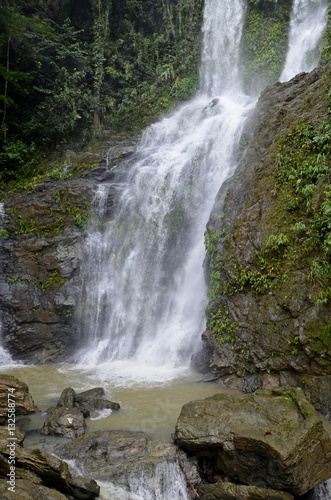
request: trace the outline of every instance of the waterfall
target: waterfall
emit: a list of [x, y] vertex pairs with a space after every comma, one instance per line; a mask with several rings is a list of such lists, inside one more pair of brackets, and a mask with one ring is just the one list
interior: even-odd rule
[[[9, 352], [1, 345], [2, 335], [2, 326], [1, 317], [0, 319], [0, 366], [9, 365], [14, 363], [14, 362]], [[4, 228], [6, 214], [5, 213], [4, 207], [4, 203], [0, 203], [0, 230]]]
[[290, 27], [289, 44], [285, 65], [279, 81], [287, 81], [299, 73], [304, 72], [309, 72], [317, 66], [320, 55], [320, 51], [318, 50], [327, 21], [326, 15], [329, 4], [328, 0], [294, 0], [291, 17]]
[[[91, 231], [87, 244], [86, 273], [87, 292], [83, 308], [84, 341], [85, 347], [78, 355], [80, 363], [96, 365], [101, 362], [120, 360], [134, 360], [135, 372], [139, 363], [162, 367], [188, 366], [192, 354], [199, 346], [199, 339], [204, 327], [204, 311], [206, 304], [206, 290], [202, 267], [205, 253], [204, 244], [204, 231], [219, 188], [235, 169], [234, 153], [246, 118], [253, 105], [253, 99], [241, 93], [239, 74], [239, 47], [245, 12], [245, 2], [241, 0], [208, 0], [205, 6], [203, 28], [203, 42], [200, 90], [195, 97], [172, 114], [147, 129], [144, 134], [119, 197], [116, 213], [106, 230], [98, 229]], [[96, 194], [95, 204], [100, 217], [104, 218], [110, 185], [101, 184]]]

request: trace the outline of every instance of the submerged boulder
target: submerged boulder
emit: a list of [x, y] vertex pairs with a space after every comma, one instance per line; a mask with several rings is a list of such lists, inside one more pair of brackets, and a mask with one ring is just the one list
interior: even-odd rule
[[176, 426], [175, 439], [177, 444], [189, 453], [201, 457], [212, 457], [215, 474], [224, 473], [236, 482], [263, 488], [269, 488], [289, 492], [294, 495], [302, 495], [319, 483], [331, 477], [331, 439], [324, 427], [322, 419], [305, 397], [300, 389], [284, 387], [279, 389], [257, 391], [253, 394], [240, 396], [236, 395], [218, 394], [213, 397], [188, 403], [183, 407]]

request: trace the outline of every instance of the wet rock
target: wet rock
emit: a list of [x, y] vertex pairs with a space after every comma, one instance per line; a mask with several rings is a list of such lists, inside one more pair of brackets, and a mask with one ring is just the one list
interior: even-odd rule
[[11, 375], [0, 374], [0, 423], [4, 423], [8, 414], [8, 398], [10, 395], [10, 402], [15, 401], [15, 415], [25, 415], [40, 411], [38, 407], [35, 405], [27, 385]]
[[94, 388], [87, 391], [77, 394], [74, 399], [74, 404], [80, 408], [85, 410], [92, 411], [107, 409], [118, 411], [120, 409], [120, 405], [118, 403], [103, 399], [105, 392], [103, 388]]
[[75, 405], [82, 409], [93, 411], [101, 410], [105, 409], [109, 409], [117, 411], [121, 408], [120, 407], [119, 403], [114, 402], [110, 401], [100, 398], [81, 398], [77, 397], [75, 400]]
[[83, 399], [95, 398], [99, 398], [104, 396], [105, 394], [105, 392], [103, 388], [101, 387], [97, 387], [79, 393], [76, 396]]
[[323, 421], [305, 397], [301, 389], [285, 388], [270, 390], [260, 390], [251, 395], [238, 396], [230, 395], [219, 395], [200, 401], [195, 401], [184, 405], [176, 426], [175, 440], [177, 444], [189, 453], [199, 457], [212, 457], [215, 465], [215, 474], [224, 473], [237, 483], [289, 492], [294, 495], [302, 495], [313, 487], [331, 476], [331, 439], [323, 425]]
[[[30, 451], [25, 450], [20, 446], [16, 444], [15, 449], [16, 458], [15, 469], [16, 481], [20, 479], [28, 481], [30, 485], [27, 491], [36, 491], [40, 496], [41, 500], [48, 497], [41, 496], [48, 491], [32, 487], [31, 483], [37, 485], [42, 485], [48, 488], [53, 488], [66, 495], [72, 495], [75, 499], [82, 500], [89, 500], [95, 498], [99, 495], [99, 487], [94, 480], [83, 478], [74, 478], [69, 471], [67, 463], [52, 455], [44, 451], [37, 449]], [[8, 460], [10, 453], [6, 442], [0, 441], [0, 477], [6, 478], [9, 473], [9, 467]], [[51, 491], [49, 498], [60, 500], [62, 497]], [[26, 484], [22, 483], [23, 487]]]
[[[300, 239], [288, 231], [301, 217], [299, 208], [291, 210], [285, 198], [294, 198], [284, 184], [279, 185], [278, 178], [282, 143], [298, 124], [308, 123], [317, 127], [326, 119], [328, 104], [327, 99], [328, 85], [325, 70], [321, 67], [308, 74], [299, 75], [289, 82], [268, 87], [261, 95], [256, 108], [244, 132], [250, 140], [242, 158], [242, 164], [228, 184], [224, 204], [216, 203], [207, 228], [218, 236], [213, 254], [206, 262], [207, 280], [211, 278], [215, 262], [222, 262], [219, 285], [225, 289], [209, 307], [210, 312], [227, 319], [222, 323], [227, 342], [218, 343], [208, 330], [203, 336], [204, 352], [209, 358], [209, 367], [214, 373], [222, 376], [233, 374], [279, 373], [285, 370], [313, 376], [323, 376], [331, 374], [331, 356], [330, 339], [327, 333], [330, 328], [331, 302], [319, 309], [316, 305], [316, 298], [323, 289], [309, 278], [311, 262], [318, 257], [317, 247], [310, 251], [307, 245], [297, 243]], [[283, 233], [287, 234], [289, 245], [270, 253], [265, 249], [269, 238]], [[313, 197], [314, 211], [323, 203], [325, 188], [330, 179], [322, 178], [316, 187]]]
[[106, 409], [119, 410], [121, 406], [117, 403], [103, 399], [105, 392], [103, 388], [95, 388], [76, 394], [73, 388], [70, 387], [63, 390], [59, 399], [56, 407], [52, 407], [47, 410], [48, 417], [44, 424], [42, 432], [48, 435], [62, 435], [71, 439], [81, 436], [85, 433], [86, 427], [85, 418], [90, 417], [90, 411], [96, 411]]
[[154, 477], [157, 466], [165, 462], [176, 462], [176, 451], [174, 446], [170, 444], [165, 444], [153, 441], [149, 436], [142, 432], [137, 432], [122, 430], [115, 430], [113, 431], [98, 431], [87, 434], [57, 447], [56, 453], [64, 459], [72, 459], [80, 456], [80, 464], [84, 467], [84, 471], [96, 479], [102, 481], [109, 481], [122, 486], [128, 487], [131, 477], [135, 475], [139, 477], [142, 473], [147, 478]]
[[82, 412], [86, 418], [90, 415], [90, 411], [96, 411], [106, 409], [119, 410], [120, 406], [118, 403], [107, 400], [103, 398], [105, 392], [103, 388], [98, 387], [76, 394], [73, 388], [68, 388], [64, 389], [61, 395], [57, 404], [57, 407], [62, 407], [69, 408], [78, 407]]
[[288, 493], [274, 490], [261, 488], [253, 486], [236, 485], [228, 482], [206, 485], [201, 485], [197, 487], [198, 494], [201, 500], [278, 500], [293, 500], [294, 497]]
[[11, 430], [8, 430], [8, 426], [0, 426], [0, 442], [4, 441], [2, 440], [8, 441], [8, 437], [10, 437], [10, 435], [14, 435], [16, 442], [18, 445], [22, 445], [25, 437], [25, 433], [17, 426], [15, 427], [14, 434], [13, 434], [9, 434]]
[[254, 375], [247, 377], [244, 381], [243, 385], [243, 389], [242, 389], [244, 393], [252, 393], [256, 391], [257, 390], [262, 388], [262, 381], [260, 376], [258, 375]]
[[69, 387], [69, 388], [64, 389], [57, 403], [57, 408], [62, 407], [69, 408], [74, 406], [74, 402], [75, 400], [76, 394], [73, 388]]
[[83, 413], [77, 408], [69, 408], [59, 407], [61, 408], [56, 408], [46, 420], [43, 426], [42, 432], [47, 435], [61, 435], [68, 438], [72, 439], [81, 436], [85, 433], [86, 427], [85, 419]]
[[84, 228], [81, 223], [88, 211], [93, 194], [93, 184], [87, 181], [72, 180], [68, 181], [49, 183], [32, 193], [25, 193], [9, 200], [5, 204], [8, 239], [0, 238], [0, 293], [3, 339], [5, 346], [16, 359], [36, 363], [55, 362], [71, 352], [75, 344], [75, 330], [73, 322], [73, 313], [80, 293], [80, 269], [83, 253]]
[[20, 479], [15, 480], [15, 490], [11, 492], [8, 488], [8, 482], [4, 479], [0, 479], [0, 496], [2, 500], [67, 500], [67, 496], [60, 492], [50, 488], [44, 486], [40, 484], [36, 484], [28, 480]]

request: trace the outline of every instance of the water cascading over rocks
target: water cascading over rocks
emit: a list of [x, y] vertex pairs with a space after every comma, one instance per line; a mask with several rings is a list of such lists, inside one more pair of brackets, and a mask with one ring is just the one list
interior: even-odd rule
[[[192, 353], [198, 349], [200, 333], [203, 329], [206, 292], [202, 266], [205, 252], [203, 235], [218, 189], [234, 170], [236, 163], [234, 156], [244, 122], [253, 106], [253, 99], [242, 92], [239, 71], [239, 50], [245, 12], [245, 1], [224, 1], [210, 0], [205, 4], [200, 89], [192, 100], [167, 117], [147, 129], [140, 143], [129, 173], [122, 187], [116, 215], [105, 230], [92, 230], [86, 246], [86, 292], [82, 308], [85, 312], [82, 322], [84, 332], [83, 347], [76, 358], [83, 363], [94, 364], [105, 361], [130, 359], [143, 364], [178, 366], [188, 366]], [[101, 185], [95, 197], [100, 208], [107, 202], [107, 185]]]
[[294, 0], [291, 18], [288, 50], [285, 65], [279, 80], [284, 82], [289, 80], [296, 75], [302, 72], [310, 72], [317, 66], [320, 55], [320, 47], [319, 47], [326, 24], [326, 15], [329, 5], [328, 0]]

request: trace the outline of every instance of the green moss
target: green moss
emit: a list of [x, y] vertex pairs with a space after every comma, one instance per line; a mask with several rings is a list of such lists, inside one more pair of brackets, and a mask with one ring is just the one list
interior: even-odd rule
[[221, 306], [216, 311], [209, 314], [208, 323], [208, 329], [211, 333], [214, 338], [221, 344], [225, 343], [229, 343], [234, 344], [235, 340], [235, 336], [237, 329], [236, 325], [229, 319], [228, 314]]
[[40, 286], [42, 291], [45, 292], [54, 289], [59, 288], [65, 284], [65, 279], [63, 279], [59, 271], [55, 270], [50, 272], [49, 271], [46, 281], [42, 282], [36, 283], [37, 286]]
[[53, 236], [58, 234], [67, 227], [77, 226], [81, 229], [85, 228], [88, 224], [91, 218], [91, 213], [89, 203], [83, 193], [72, 193], [66, 189], [56, 187], [52, 192], [53, 196], [53, 203], [49, 194], [44, 200], [38, 201], [37, 206], [32, 202], [23, 207], [24, 217], [21, 213], [22, 209], [15, 208], [7, 209], [7, 213], [10, 217], [7, 231], [16, 235], [27, 234], [38, 236]]
[[320, 60], [320, 66], [322, 66], [326, 64], [331, 62], [331, 10], [329, 7], [327, 15], [327, 26], [325, 31], [323, 35], [322, 44], [322, 48]]
[[268, 84], [277, 81], [285, 61], [288, 37], [288, 27], [291, 7], [291, 3], [284, 0], [280, 0], [277, 2], [249, 2], [243, 36], [242, 47], [245, 64], [245, 80], [249, 85], [255, 82], [260, 82], [260, 87], [263, 88]]
[[249, 288], [259, 294], [263, 294], [272, 288], [273, 284], [269, 276], [263, 274], [259, 271], [255, 270], [252, 270], [248, 267], [244, 267], [246, 268], [241, 269], [237, 276], [231, 278], [231, 280], [224, 283], [223, 288], [224, 293], [228, 295], [232, 295], [243, 291], [245, 287]]
[[8, 230], [4, 229], [1, 229], [0, 232], [0, 236], [5, 239], [8, 239], [9, 238], [9, 234]]

